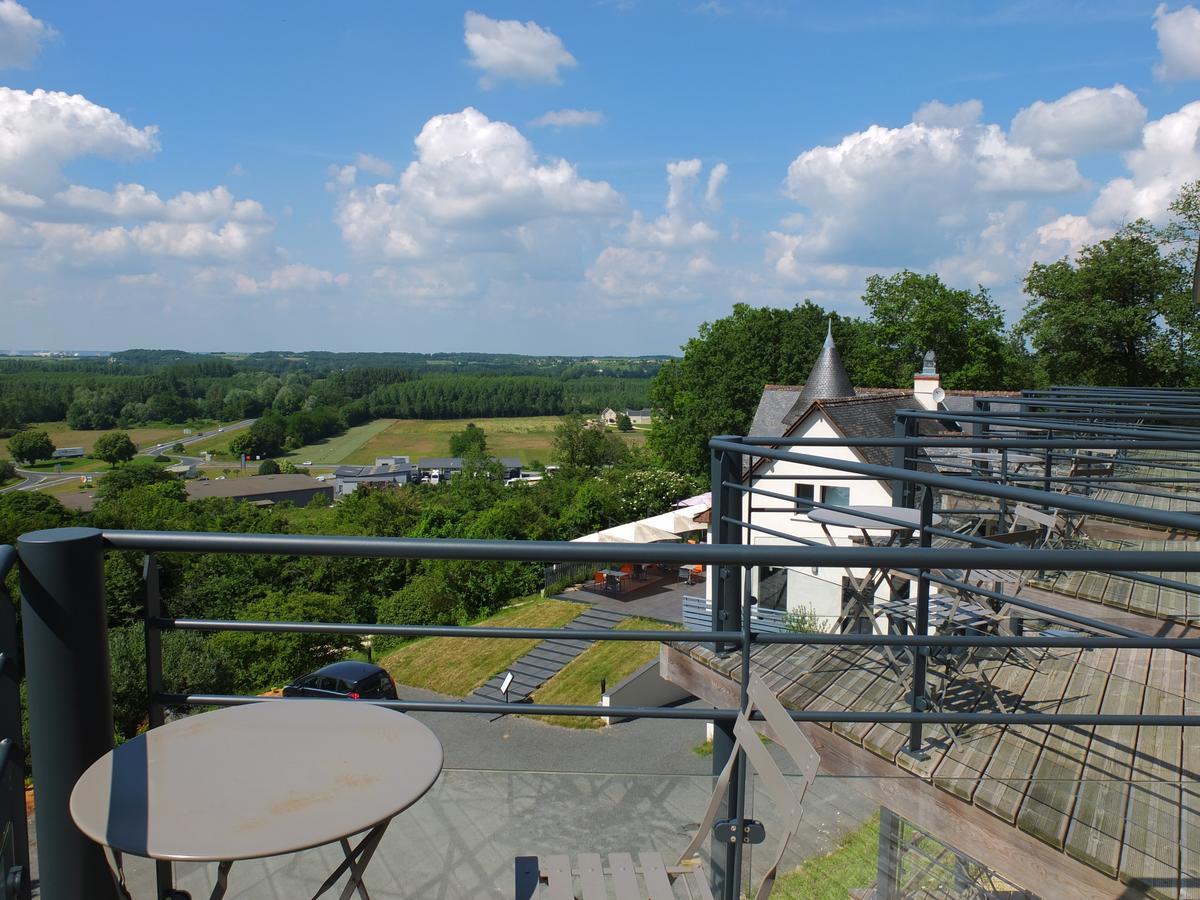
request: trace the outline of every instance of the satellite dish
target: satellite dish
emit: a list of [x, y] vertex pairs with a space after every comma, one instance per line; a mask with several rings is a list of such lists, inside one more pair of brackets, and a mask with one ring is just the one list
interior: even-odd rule
[[932, 392], [932, 399], [937, 403], [941, 403], [945, 399], [946, 393], [941, 387], [937, 387]]

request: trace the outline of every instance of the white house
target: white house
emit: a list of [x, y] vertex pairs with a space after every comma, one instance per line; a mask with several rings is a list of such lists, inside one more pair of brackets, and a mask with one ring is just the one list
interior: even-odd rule
[[637, 426], [650, 426], [652, 419], [652, 409], [627, 409], [624, 414], [629, 418], [632, 425]]
[[[839, 438], [892, 437], [897, 411], [908, 409], [942, 409], [940, 380], [929, 357], [914, 389], [853, 389], [830, 332], [804, 386], [766, 385], [749, 433], [756, 436], [808, 438]], [[788, 496], [792, 501], [748, 495], [743, 505], [743, 519], [781, 534], [828, 544], [825, 531], [806, 514], [811, 500], [841, 506], [891, 506], [892, 500], [890, 481], [857, 478], [827, 467], [760, 459], [747, 468], [744, 478], [757, 487]], [[752, 589], [762, 608], [810, 611], [824, 628], [831, 628], [839, 619], [848, 596], [849, 572], [836, 566], [789, 569], [761, 567], [752, 574]], [[806, 455], [889, 466], [894, 462], [893, 449], [886, 447], [824, 447], [801, 450]], [[747, 540], [753, 545], [790, 545], [788, 539], [750, 530]], [[862, 536], [857, 529], [829, 528], [836, 544], [845, 545]], [[935, 422], [931, 430], [943, 430]]]

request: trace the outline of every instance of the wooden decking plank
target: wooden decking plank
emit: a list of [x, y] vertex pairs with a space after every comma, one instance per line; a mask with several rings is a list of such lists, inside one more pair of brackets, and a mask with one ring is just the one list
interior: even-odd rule
[[[937, 786], [970, 802], [1004, 729], [1002, 725], [975, 725], [957, 737], [958, 747], [949, 750], [934, 774], [933, 781]], [[1034, 674], [1033, 669], [1007, 661], [992, 678], [997, 690], [1007, 697], [1023, 696]]]
[[1128, 609], [1133, 589], [1133, 582], [1127, 578], [1115, 576], [1109, 579], [1105, 604], [1111, 606], [1122, 609]]
[[808, 668], [802, 671], [799, 677], [789, 688], [776, 692], [782, 703], [797, 709], [805, 709], [822, 695], [826, 685], [846, 672], [853, 664], [853, 648], [836, 647], [828, 648], [822, 647], [823, 652], [809, 664]]
[[[1186, 618], [1188, 613], [1188, 599], [1189, 595], [1180, 590], [1160, 587], [1157, 615], [1161, 618]], [[1166, 577], [1174, 577], [1172, 573]]]
[[[974, 796], [974, 803], [1010, 823], [1014, 822], [1048, 732], [1046, 726], [1013, 726], [1005, 729]], [[1047, 660], [1041, 663], [1021, 703], [1023, 710], [1051, 712], [1057, 710], [1074, 667], [1075, 657], [1068, 659]]]
[[[1190, 900], [1200, 899], [1200, 728], [1184, 729], [1181, 782], [1181, 826], [1180, 841], [1181, 861], [1180, 865], [1181, 897]], [[1184, 714], [1193, 716], [1200, 715], [1200, 657], [1186, 657]]]
[[[1079, 785], [1079, 780], [1092, 735], [1093, 726], [1068, 727], [1057, 726], [1052, 728], [1033, 773], [1033, 779], [1017, 817], [1017, 825], [1022, 830], [1057, 848], [1062, 849]], [[1100, 709], [1116, 650], [1109, 648], [1082, 654], [1069, 681], [1059, 710], [1059, 714], [1095, 714]]]
[[[1096, 728], [1084, 763], [1082, 778], [1064, 847], [1067, 854], [1111, 876], [1117, 875], [1129, 787], [1128, 782], [1136, 743], [1137, 727], [1132, 725], [1103, 725]], [[1102, 714], [1135, 714], [1140, 711], [1149, 667], [1150, 651], [1145, 649], [1130, 649], [1117, 652], [1100, 710]]]
[[1134, 582], [1132, 586], [1132, 592], [1128, 608], [1132, 611], [1139, 612], [1153, 617], [1157, 610], [1157, 586]]
[[1084, 572], [1077, 591], [1077, 596], [1098, 602], [1105, 602], [1105, 587], [1109, 579], [1108, 573]]
[[[1168, 726], [1139, 726], [1126, 816], [1127, 820], [1119, 870], [1120, 880], [1144, 886], [1153, 897], [1176, 897], [1178, 893], [1179, 853], [1181, 728]], [[1182, 711], [1183, 661], [1181, 654], [1167, 650], [1152, 650], [1149, 678], [1142, 705], [1142, 715], [1178, 714]]]
[[[863, 691], [857, 702], [858, 708], [866, 710], [879, 710], [890, 711], [894, 706], [903, 701], [904, 687], [884, 660], [873, 682]], [[835, 732], [861, 746], [864, 735], [872, 728], [871, 723], [839, 723], [833, 727]]]

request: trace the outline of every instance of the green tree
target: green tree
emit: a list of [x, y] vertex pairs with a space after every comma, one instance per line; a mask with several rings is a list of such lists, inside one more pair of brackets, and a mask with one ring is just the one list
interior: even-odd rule
[[9, 460], [4, 459], [0, 459], [0, 485], [16, 477], [16, 473], [15, 468]]
[[15, 433], [8, 441], [8, 451], [16, 461], [28, 464], [33, 464], [43, 459], [50, 459], [56, 447], [46, 431], [36, 431], [26, 430]]
[[554, 433], [553, 457], [560, 465], [572, 468], [592, 468], [619, 463], [628, 456], [628, 449], [623, 440], [616, 435], [605, 432], [603, 428], [589, 427], [581, 416], [571, 415], [562, 418]]
[[12, 491], [0, 495], [0, 544], [13, 544], [18, 536], [27, 532], [62, 527], [72, 523], [74, 517], [55, 497], [43, 493], [27, 491]]
[[1029, 298], [1018, 330], [1030, 340], [1051, 381], [1062, 383], [1141, 386], [1158, 384], [1163, 376], [1162, 349], [1169, 336], [1160, 327], [1160, 318], [1174, 309], [1186, 283], [1187, 273], [1176, 260], [1162, 254], [1159, 245], [1143, 223], [1134, 223], [1108, 239], [1082, 249], [1073, 264], [1065, 258], [1049, 264], [1033, 263], [1023, 283]]
[[[682, 473], [704, 473], [709, 461], [707, 443], [714, 435], [747, 433], [764, 386], [768, 383], [803, 383], [821, 349], [831, 315], [817, 305], [807, 301], [788, 309], [736, 304], [730, 316], [700, 326], [699, 334], [684, 345], [682, 359], [668, 361], [655, 376], [649, 396], [656, 413], [648, 438], [648, 445], [669, 468]], [[832, 316], [833, 333], [854, 382], [863, 383], [857, 376], [854, 349], [858, 343], [854, 333], [862, 327], [857, 320]]]
[[98, 437], [94, 444], [91, 455], [113, 465], [131, 460], [137, 454], [137, 449], [127, 433], [123, 432], [109, 432]]
[[634, 430], [632, 422], [629, 416], [624, 413], [619, 413], [617, 417], [617, 427], [620, 432], [631, 432]]
[[105, 474], [100, 483], [97, 494], [100, 499], [112, 498], [127, 490], [147, 485], [171, 482], [175, 480], [169, 473], [149, 460], [135, 460], [128, 464]]
[[1002, 312], [981, 286], [974, 292], [947, 287], [936, 274], [924, 275], [906, 270], [891, 276], [870, 275], [862, 300], [873, 315], [867, 329], [871, 339], [861, 383], [908, 386], [914, 372], [919, 371], [926, 351], [935, 350], [939, 371], [947, 387], [962, 389], [1003, 389], [1027, 387], [1028, 361], [1021, 358], [1020, 344], [1006, 339]]
[[278, 474], [292, 474], [311, 475], [307, 467], [298, 466], [290, 460], [286, 459], [278, 463]]
[[257, 475], [276, 475], [281, 473], [281, 467], [274, 459], [266, 459], [258, 466]]
[[1184, 245], [1180, 252], [1181, 264], [1191, 268], [1191, 288], [1190, 295], [1191, 303], [1194, 308], [1200, 308], [1200, 178], [1182, 186], [1175, 200], [1170, 204], [1169, 209], [1173, 217], [1171, 222], [1161, 230], [1160, 235], [1167, 243], [1180, 243]]
[[452, 434], [449, 439], [449, 451], [451, 456], [464, 457], [474, 455], [482, 456], [487, 454], [487, 443], [485, 431], [472, 423], [468, 423], [464, 430]]
[[[244, 632], [222, 632], [212, 638], [234, 665], [236, 689], [248, 691], [259, 691], [281, 685], [343, 655], [344, 637], [319, 634], [283, 634]], [[245, 621], [318, 622], [340, 622], [350, 620], [347, 602], [340, 596], [309, 591], [276, 591], [244, 606], [238, 613], [238, 619]]]

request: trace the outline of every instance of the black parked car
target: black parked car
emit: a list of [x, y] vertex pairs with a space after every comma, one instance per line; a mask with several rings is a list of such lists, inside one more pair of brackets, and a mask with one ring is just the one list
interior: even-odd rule
[[293, 682], [283, 688], [283, 697], [299, 697], [398, 700], [395, 682], [385, 670], [373, 664], [356, 661], [343, 661], [328, 665]]

